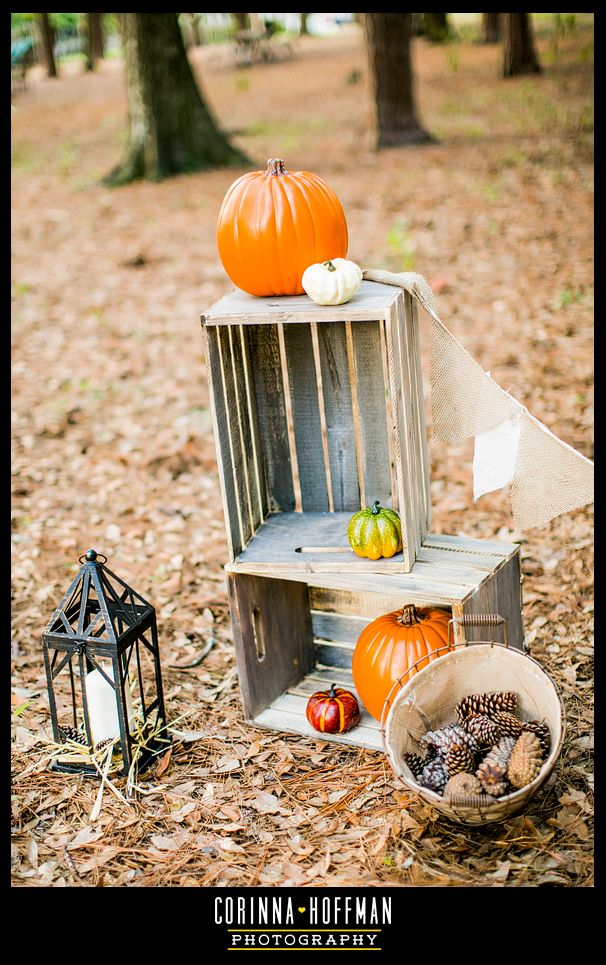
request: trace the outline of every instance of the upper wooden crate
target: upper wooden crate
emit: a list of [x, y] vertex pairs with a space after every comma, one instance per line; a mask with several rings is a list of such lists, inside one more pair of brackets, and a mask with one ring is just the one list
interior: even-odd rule
[[[385, 573], [410, 572], [430, 524], [429, 465], [427, 449], [416, 302], [399, 288], [364, 281], [355, 297], [343, 306], [319, 307], [306, 296], [258, 298], [237, 290], [218, 301], [202, 318], [215, 437], [231, 563], [253, 564], [270, 572], [352, 570]], [[352, 513], [376, 502], [400, 512], [404, 550], [392, 558], [373, 561], [357, 557], [349, 547], [346, 531]]]

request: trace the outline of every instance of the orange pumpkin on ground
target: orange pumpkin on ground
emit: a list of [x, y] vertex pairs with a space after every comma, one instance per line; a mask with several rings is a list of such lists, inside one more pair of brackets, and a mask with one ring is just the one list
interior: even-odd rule
[[360, 710], [358, 702], [351, 692], [332, 683], [329, 692], [315, 692], [309, 699], [306, 710], [307, 719], [314, 729], [326, 733], [343, 733], [357, 725], [360, 719]]
[[217, 245], [223, 267], [236, 286], [250, 294], [258, 296], [272, 296], [304, 294], [301, 282], [303, 272], [311, 265], [334, 258], [345, 258], [348, 246], [347, 223], [343, 209], [334, 191], [318, 176], [307, 171], [287, 172], [281, 159], [269, 159], [267, 170], [248, 173], [236, 180], [227, 191], [218, 216]]
[[[375, 719], [381, 720], [385, 702], [394, 684], [401, 678], [402, 685], [418, 670], [422, 669], [432, 660], [442, 655], [434, 652], [440, 648], [446, 648], [448, 643], [448, 624], [451, 613], [437, 608], [418, 608], [410, 604], [398, 610], [382, 615], [370, 623], [361, 633], [354, 650], [352, 661], [352, 673], [355, 687], [364, 706]], [[415, 671], [407, 672], [417, 661], [421, 661]]]

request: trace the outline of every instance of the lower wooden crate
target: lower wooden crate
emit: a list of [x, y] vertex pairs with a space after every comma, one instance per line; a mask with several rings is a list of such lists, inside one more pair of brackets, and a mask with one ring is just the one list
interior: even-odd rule
[[[286, 572], [250, 573], [250, 562], [242, 573], [237, 562], [226, 566], [230, 607], [245, 718], [257, 725], [318, 739], [319, 735], [308, 723], [304, 711], [310, 694], [335, 682], [354, 690], [351, 669], [352, 654], [360, 632], [375, 617], [408, 604], [441, 606], [457, 617], [470, 614], [499, 613], [507, 622], [510, 647], [524, 649], [519, 545], [436, 535], [427, 537], [419, 557], [410, 573], [397, 576], [305, 572], [288, 568]], [[359, 725], [346, 735], [321, 735], [321, 739], [381, 750], [380, 724], [364, 711]], [[454, 625], [454, 638], [457, 643], [486, 639], [486, 629]]]

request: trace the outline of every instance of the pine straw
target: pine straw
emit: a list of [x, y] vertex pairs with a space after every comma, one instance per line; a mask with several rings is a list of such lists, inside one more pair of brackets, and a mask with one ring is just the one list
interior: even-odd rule
[[[100, 782], [48, 772], [40, 744], [15, 755], [13, 872], [15, 886], [124, 884], [144, 886], [361, 885], [588, 885], [592, 883], [590, 759], [588, 714], [567, 680], [568, 665], [549, 667], [566, 697], [569, 731], [554, 783], [539, 793], [527, 812], [505, 823], [480, 830], [452, 825], [399, 784], [382, 754], [252, 728], [242, 719], [228, 628], [223, 612], [218, 631], [217, 652], [224, 659], [232, 685], [217, 696], [198, 679], [203, 675], [220, 685], [225, 671], [166, 671], [170, 716], [176, 719], [184, 686], [191, 682], [197, 691], [200, 709], [175, 728], [181, 735], [152, 771], [140, 776], [134, 798], [122, 801], [106, 791], [97, 821], [89, 822]], [[126, 778], [113, 778], [115, 786], [125, 794]]]
[[[94, 75], [73, 72], [51, 82], [32, 72], [30, 90], [14, 99], [14, 405], [15, 409], [13, 587], [13, 881], [15, 886], [310, 885], [589, 886], [592, 882], [592, 509], [561, 518], [522, 539], [524, 618], [532, 654], [546, 666], [562, 691], [568, 717], [568, 733], [553, 784], [543, 789], [523, 815], [483, 831], [449, 824], [399, 785], [382, 754], [257, 729], [243, 721], [222, 568], [227, 555], [197, 315], [229, 289], [216, 255], [213, 220], [230, 178], [220, 171], [111, 191], [97, 183], [118, 157], [126, 110], [120, 64], [111, 60]], [[435, 289], [442, 317], [473, 356], [555, 433], [591, 458], [592, 306], [591, 32], [580, 28], [560, 43], [558, 59], [539, 78], [498, 79], [498, 48], [461, 42], [456, 73], [442, 50], [418, 43], [414, 54], [422, 116], [442, 144], [376, 153], [369, 151], [371, 106], [365, 55], [357, 35], [304, 41], [290, 64], [255, 67], [247, 90], [222, 51], [205, 47], [192, 53], [217, 115], [242, 132], [236, 142], [257, 159], [281, 154], [301, 168], [319, 171], [337, 191], [347, 211], [353, 260], [400, 271], [406, 249]], [[40, 634], [82, 554], [91, 545], [109, 556], [109, 565], [157, 606], [167, 711], [175, 742], [125, 803], [104, 788], [99, 817], [90, 823], [100, 781], [48, 772], [49, 723]], [[510, 502], [504, 491], [471, 502], [471, 444], [431, 447], [433, 531], [491, 539], [521, 539], [509, 526]], [[216, 644], [198, 666], [178, 670], [198, 660], [212, 631], [211, 610], [217, 617]], [[345, 83], [354, 67], [365, 80], [359, 85]], [[549, 53], [549, 38], [540, 39], [542, 57]], [[125, 796], [125, 778], [115, 778], [116, 788]]]

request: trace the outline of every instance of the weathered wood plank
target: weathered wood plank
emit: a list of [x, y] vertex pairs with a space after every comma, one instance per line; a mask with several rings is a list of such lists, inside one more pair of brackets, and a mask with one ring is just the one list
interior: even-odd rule
[[315, 656], [307, 586], [303, 584], [285, 580], [278, 580], [229, 574], [228, 579], [229, 603], [237, 657], [244, 712], [249, 717], [255, 716], [315, 666]]
[[305, 698], [299, 698], [301, 702], [295, 710], [290, 711], [278, 710], [271, 707], [256, 716], [252, 722], [256, 726], [301, 735], [311, 739], [326, 741], [353, 747], [364, 747], [371, 750], [384, 751], [380, 729], [375, 730], [357, 727], [345, 734], [336, 734], [320, 733], [312, 728], [305, 716]]
[[505, 559], [520, 549], [518, 544], [499, 541], [476, 539], [467, 537], [442, 534], [427, 534], [424, 541], [424, 546], [435, 548], [454, 550], [463, 553], [472, 553], [493, 554]]
[[316, 664], [312, 670], [289, 688], [289, 693], [307, 697], [311, 696], [314, 692], [327, 689], [331, 683], [351, 689], [355, 696], [359, 699], [353, 683], [351, 668], [337, 668]]
[[358, 426], [361, 438], [362, 471], [366, 507], [370, 507], [377, 499], [383, 506], [392, 507], [393, 503], [388, 423], [386, 413], [381, 345], [380, 322], [355, 322], [351, 322], [352, 350], [358, 405]]
[[391, 503], [391, 507], [399, 513], [399, 497], [395, 464], [394, 445], [392, 427], [392, 411], [390, 395], [390, 385], [388, 365], [388, 355], [386, 333], [386, 322], [382, 319], [379, 323], [383, 377], [383, 390], [385, 409], [385, 423], [387, 427], [387, 431], [390, 467]]
[[239, 328], [231, 327], [221, 330], [228, 335], [223, 344], [225, 355], [229, 354], [229, 360], [225, 359], [227, 365], [231, 362], [231, 379], [233, 395], [231, 414], [231, 429], [238, 442], [241, 458], [240, 472], [243, 476], [246, 495], [246, 503], [251, 537], [262, 521], [261, 496], [258, 486], [258, 474], [255, 467], [254, 449], [249, 414], [248, 401], [246, 395], [246, 381]]
[[355, 643], [361, 633], [368, 624], [369, 620], [363, 616], [350, 616], [313, 610], [311, 614], [313, 634], [316, 639], [323, 639], [335, 642]]
[[412, 530], [410, 538], [412, 560], [416, 558], [424, 533], [424, 515], [422, 491], [423, 484], [421, 474], [420, 446], [415, 413], [416, 403], [413, 373], [411, 319], [404, 306], [403, 294], [393, 306], [396, 318], [396, 334], [395, 343], [397, 347], [396, 355], [400, 396], [400, 435], [406, 438], [406, 447], [402, 449], [403, 463], [403, 472], [412, 519]]
[[[507, 622], [509, 645], [523, 651], [524, 645], [523, 609], [521, 589], [519, 551], [486, 579], [474, 593], [462, 603], [464, 615], [492, 613], [501, 615]], [[492, 640], [504, 642], [503, 628], [465, 627], [465, 640]]]
[[351, 668], [354, 645], [342, 643], [331, 643], [324, 641], [316, 641], [315, 652], [317, 661], [335, 668]]
[[[389, 576], [405, 575], [396, 564], [402, 560], [401, 552], [392, 558], [374, 561], [356, 556], [349, 546], [346, 535], [350, 513], [292, 513], [270, 514], [256, 532], [254, 539], [237, 557], [236, 565], [243, 573], [246, 567], [253, 567], [258, 572], [284, 571], [288, 569], [310, 572], [339, 572], [346, 570], [374, 575], [380, 573]], [[417, 579], [424, 580], [445, 579], [449, 582], [462, 584], [472, 588], [479, 584], [487, 573], [493, 570], [499, 559], [487, 554], [461, 553], [447, 549], [422, 547], [410, 573]]]
[[267, 489], [267, 499], [272, 511], [292, 512], [295, 508], [295, 497], [291, 461], [278, 332], [276, 325], [266, 325], [247, 329], [251, 366], [253, 374], [261, 453]]
[[226, 530], [230, 560], [234, 560], [243, 547], [243, 542], [239, 503], [236, 493], [232, 452], [229, 439], [228, 416], [226, 409], [219, 348], [219, 331], [215, 330], [205, 329], [205, 346], [211, 410]]
[[405, 305], [412, 322], [412, 337], [415, 395], [417, 406], [418, 434], [420, 439], [422, 472], [422, 489], [424, 513], [423, 537], [427, 532], [431, 524], [432, 514], [430, 480], [430, 463], [428, 450], [425, 411], [423, 378], [421, 360], [421, 351], [418, 310], [418, 303], [409, 293], [405, 293]]
[[318, 324], [317, 329], [322, 385], [323, 406], [326, 424], [328, 453], [333, 510], [353, 513], [360, 508], [360, 492], [358, 480], [351, 388], [348, 376], [347, 346], [344, 322]]
[[[304, 682], [308, 684], [304, 691], [289, 692], [276, 699], [272, 704], [273, 710], [300, 715], [305, 719], [305, 709], [310, 696], [319, 690], [328, 690], [331, 682], [338, 683], [328, 671], [325, 680], [315, 681], [306, 678]], [[361, 705], [360, 723], [355, 728], [358, 737], [371, 735], [380, 731], [379, 722], [375, 721]], [[351, 682], [351, 674], [348, 674], [349, 679], [342, 684], [359, 699]], [[315, 729], [310, 728], [314, 736], [319, 735]], [[319, 737], [325, 737], [322, 732]]]
[[409, 460], [406, 412], [400, 371], [398, 325], [396, 309], [393, 305], [385, 325], [392, 420], [394, 458], [398, 491], [398, 504], [402, 530], [404, 567], [407, 572], [412, 568], [416, 553], [415, 525], [408, 473]]
[[219, 354], [223, 384], [229, 441], [232, 459], [234, 479], [238, 504], [243, 546], [249, 542], [253, 534], [252, 516], [249, 490], [247, 485], [245, 460], [237, 414], [236, 389], [231, 355], [230, 334], [228, 328], [221, 328], [218, 333]]
[[414, 515], [415, 517], [417, 545], [420, 546], [426, 531], [426, 516], [429, 494], [425, 492], [425, 472], [424, 451], [426, 447], [426, 440], [421, 438], [421, 415], [423, 410], [422, 385], [417, 382], [417, 362], [418, 342], [415, 338], [414, 326], [415, 320], [412, 305], [412, 296], [408, 293], [403, 293], [403, 297], [396, 302], [396, 309], [399, 321], [401, 353], [401, 365], [407, 369], [407, 381], [409, 388], [406, 401], [409, 418], [408, 429], [410, 465], [409, 474], [415, 505]]
[[254, 375], [252, 369], [248, 339], [248, 330], [239, 325], [238, 334], [240, 342], [242, 357], [244, 383], [243, 392], [248, 419], [252, 455], [254, 484], [259, 502], [259, 523], [263, 520], [269, 511], [269, 497], [264, 468], [258, 424], [254, 383]]
[[449, 609], [453, 602], [461, 599], [461, 591], [454, 587], [450, 588], [451, 593], [445, 592], [443, 586], [430, 584], [426, 587], [413, 586], [399, 592], [384, 587], [382, 593], [379, 587], [372, 589], [366, 589], [366, 579], [364, 590], [356, 589], [352, 582], [339, 581], [342, 585], [329, 585], [326, 580], [320, 579], [314, 574], [312, 578], [314, 582], [309, 584], [310, 599], [313, 609], [348, 615], [363, 615], [369, 622], [379, 616], [402, 607], [406, 603], [414, 603], [418, 605], [435, 605]]
[[294, 425], [294, 431], [303, 511], [328, 511], [328, 494], [324, 462], [321, 425], [315, 364], [310, 326], [298, 325], [284, 330], [284, 344]]
[[308, 296], [254, 297], [236, 289], [218, 301], [202, 315], [203, 324], [210, 327], [227, 324], [243, 324], [308, 323], [312, 321], [335, 321], [377, 319], [385, 318], [387, 310], [399, 293], [399, 289], [374, 282], [363, 281], [356, 295], [345, 305], [335, 306], [318, 306]]

